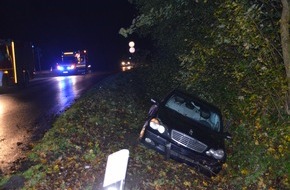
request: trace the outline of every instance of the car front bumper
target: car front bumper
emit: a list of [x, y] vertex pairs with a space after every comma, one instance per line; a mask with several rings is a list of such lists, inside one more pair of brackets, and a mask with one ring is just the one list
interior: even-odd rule
[[145, 130], [144, 136], [142, 137], [141, 142], [148, 147], [154, 149], [162, 154], [164, 154], [166, 158], [171, 158], [180, 162], [183, 162], [187, 164], [195, 167], [203, 173], [210, 176], [215, 175], [222, 169], [222, 166], [223, 162], [214, 159], [207, 156], [204, 156], [193, 151], [188, 149], [185, 147], [176, 143], [173, 143], [157, 134], [152, 132], [149, 130]]

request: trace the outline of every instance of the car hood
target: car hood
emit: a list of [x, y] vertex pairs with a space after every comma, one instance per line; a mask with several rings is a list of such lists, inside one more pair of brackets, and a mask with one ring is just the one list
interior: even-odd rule
[[161, 121], [167, 128], [169, 132], [170, 135], [172, 130], [176, 130], [185, 134], [204, 143], [210, 148], [224, 148], [224, 139], [222, 134], [214, 131], [199, 123], [189, 119], [171, 110], [169, 110], [165, 108], [161, 109], [160, 108], [157, 116]]

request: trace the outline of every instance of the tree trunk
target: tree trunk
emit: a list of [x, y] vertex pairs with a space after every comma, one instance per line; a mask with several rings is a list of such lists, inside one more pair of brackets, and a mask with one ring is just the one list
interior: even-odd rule
[[280, 27], [281, 29], [281, 41], [283, 57], [284, 67], [285, 65], [287, 83], [288, 87], [286, 101], [286, 111], [289, 116], [290, 114], [290, 47], [289, 28], [289, 5], [288, 0], [281, 0], [282, 4], [282, 11]]

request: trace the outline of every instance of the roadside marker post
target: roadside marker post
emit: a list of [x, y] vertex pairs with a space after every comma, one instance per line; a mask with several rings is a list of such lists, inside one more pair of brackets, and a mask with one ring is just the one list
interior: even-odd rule
[[123, 190], [125, 185], [125, 180], [128, 162], [129, 156], [129, 150], [127, 149], [123, 149], [109, 155], [107, 161], [105, 174], [103, 186], [104, 190]]

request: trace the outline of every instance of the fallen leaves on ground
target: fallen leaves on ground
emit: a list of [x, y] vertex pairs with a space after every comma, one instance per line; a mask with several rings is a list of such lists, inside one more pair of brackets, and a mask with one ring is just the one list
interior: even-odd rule
[[195, 189], [233, 189], [234, 187], [227, 184], [229, 177], [225, 177], [226, 173], [226, 168], [215, 178], [210, 179], [195, 171], [195, 169], [184, 164], [171, 160], [167, 160], [161, 155], [152, 150], [146, 148], [138, 142], [139, 133], [145, 121], [150, 104], [149, 98], [143, 90], [137, 75], [133, 73], [127, 72], [109, 77], [90, 91], [57, 119], [51, 130], [48, 131], [40, 142], [35, 145], [28, 157], [33, 164], [23, 175], [26, 179], [24, 189], [66, 189], [70, 190], [79, 189], [102, 189], [107, 159], [108, 155], [121, 149], [129, 149], [130, 155], [126, 178], [126, 189], [174, 189], [178, 190]]

